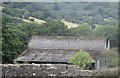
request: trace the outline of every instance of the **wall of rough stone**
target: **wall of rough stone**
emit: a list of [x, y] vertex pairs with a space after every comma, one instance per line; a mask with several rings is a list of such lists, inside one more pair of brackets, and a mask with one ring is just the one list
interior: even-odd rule
[[118, 69], [116, 68], [112, 69], [100, 70], [82, 70], [78, 67], [80, 66], [73, 65], [61, 64], [1, 64], [0, 66], [2, 69], [2, 78], [118, 78]]

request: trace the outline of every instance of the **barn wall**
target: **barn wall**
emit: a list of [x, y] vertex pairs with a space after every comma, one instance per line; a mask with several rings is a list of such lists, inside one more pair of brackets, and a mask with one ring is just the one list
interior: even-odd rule
[[117, 74], [118, 71], [117, 68], [113, 69], [99, 70], [100, 71], [94, 70], [95, 71], [87, 70], [81, 70], [78, 66], [74, 65], [60, 64], [57, 65], [53, 64], [36, 64], [32, 65], [28, 64], [20, 64], [22, 65], [18, 64], [12, 64], [10, 65], [0, 65], [1, 68], [2, 66], [2, 78], [94, 78], [92, 77], [97, 78], [117, 78], [118, 74], [117, 76], [118, 72]]

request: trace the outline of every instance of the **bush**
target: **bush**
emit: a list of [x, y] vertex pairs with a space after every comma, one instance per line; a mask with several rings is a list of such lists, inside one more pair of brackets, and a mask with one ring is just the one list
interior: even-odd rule
[[30, 18], [29, 20], [34, 22], [34, 18]]
[[108, 67], [117, 67], [118, 65], [118, 53], [116, 49], [112, 49], [104, 52], [102, 52], [102, 57], [106, 58], [106, 60]]
[[87, 69], [87, 66], [91, 64], [93, 59], [92, 58], [86, 51], [80, 51], [78, 52], [70, 58], [69, 62], [80, 66], [82, 69]]

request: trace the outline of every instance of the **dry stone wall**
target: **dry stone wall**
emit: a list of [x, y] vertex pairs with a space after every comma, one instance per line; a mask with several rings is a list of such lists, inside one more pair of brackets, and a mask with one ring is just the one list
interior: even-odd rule
[[82, 70], [78, 67], [80, 66], [73, 65], [61, 64], [10, 64], [4, 65], [6, 64], [2, 65], [4, 64], [0, 65], [0, 66], [2, 69], [2, 78], [118, 78], [118, 70], [117, 68], [113, 69], [99, 70], [93, 70], [95, 71], [89, 70]]

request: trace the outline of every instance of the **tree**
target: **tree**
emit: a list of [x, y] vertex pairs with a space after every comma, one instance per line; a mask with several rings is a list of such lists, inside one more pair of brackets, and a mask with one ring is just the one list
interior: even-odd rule
[[32, 12], [36, 11], [35, 10], [33, 5], [31, 4], [29, 4], [24, 7], [27, 11]]
[[24, 9], [12, 8], [11, 8], [6, 7], [2, 9], [2, 12], [11, 16], [18, 17], [20, 17], [20, 19], [25, 12], [25, 10]]
[[77, 53], [70, 58], [69, 62], [80, 66], [82, 69], [86, 69], [88, 65], [90, 65], [91, 64], [93, 59], [92, 58], [86, 51], [78, 51]]
[[93, 32], [93, 35], [99, 37], [106, 37], [114, 32], [114, 27], [106, 26], [104, 26], [100, 25], [102, 26], [97, 26]]
[[3, 29], [2, 32], [2, 38], [3, 36], [2, 41], [3, 42], [2, 49], [2, 58], [3, 56], [2, 60], [4, 60], [1, 62], [6, 63], [13, 63], [13, 60], [27, 48], [27, 45], [29, 40], [32, 35], [37, 35], [39, 31], [38, 30], [40, 26], [39, 24], [35, 23], [22, 23], [17, 26], [18, 25], [13, 26], [12, 24], [7, 22], [3, 20], [2, 25], [3, 26], [2, 29]]
[[112, 49], [107, 51], [103, 51], [102, 53], [102, 57], [105, 58], [106, 58], [106, 62], [109, 68], [110, 67], [117, 67], [118, 65], [119, 60], [118, 60], [120, 57], [118, 55], [118, 50], [115, 48]]
[[92, 31], [91, 30], [87, 24], [79, 24], [81, 25], [77, 27], [75, 31], [76, 31], [77, 35], [80, 36], [86, 37], [87, 35], [87, 37], [90, 36], [91, 36]]
[[30, 15], [31, 14], [27, 11], [23, 14], [23, 18], [28, 19], [29, 19]]
[[23, 23], [17, 27], [24, 33], [22, 37], [22, 38], [25, 44], [26, 45], [27, 45], [29, 40], [31, 36], [35, 35], [39, 35], [37, 34], [42, 31], [38, 31], [41, 29], [40, 26], [41, 28], [40, 24], [34, 22], [30, 23], [31, 22], [27, 23]]
[[14, 8], [23, 8], [29, 3], [17, 2], [11, 2], [5, 7]]
[[34, 22], [34, 18], [30, 18], [29, 20]]
[[39, 19], [43, 19], [44, 17], [44, 13], [41, 11], [35, 11], [37, 12], [32, 12], [31, 15], [32, 16]]
[[2, 41], [2, 45], [3, 43], [2, 48], [2, 62], [5, 63], [13, 63], [13, 59], [15, 59], [20, 53], [21, 55], [21, 53], [25, 48], [25, 46], [21, 38], [23, 33], [19, 30], [20, 29], [15, 26], [11, 26], [9, 23], [8, 25], [2, 24], [3, 27], [2, 30], [3, 28], [2, 33], [2, 39], [3, 37]]
[[60, 10], [60, 6], [59, 8], [58, 4], [54, 4], [53, 9], [57, 11]]
[[49, 13], [48, 9], [45, 9], [44, 11], [43, 9], [44, 17], [43, 19], [45, 19], [51, 16], [50, 11]]
[[51, 20], [53, 21], [49, 21], [41, 26], [39, 30], [39, 35], [50, 35], [54, 36], [57, 35], [61, 36], [70, 35], [71, 34], [71, 30], [68, 29], [67, 26], [65, 26], [63, 22], [59, 21], [57, 21]]
[[111, 47], [117, 47], [118, 45], [118, 31], [117, 27], [111, 26], [97, 26], [93, 32], [93, 36], [98, 37], [108, 37], [111, 43]]
[[24, 21], [20, 18], [15, 18], [6, 14], [2, 14], [2, 22], [7, 23], [22, 23]]

